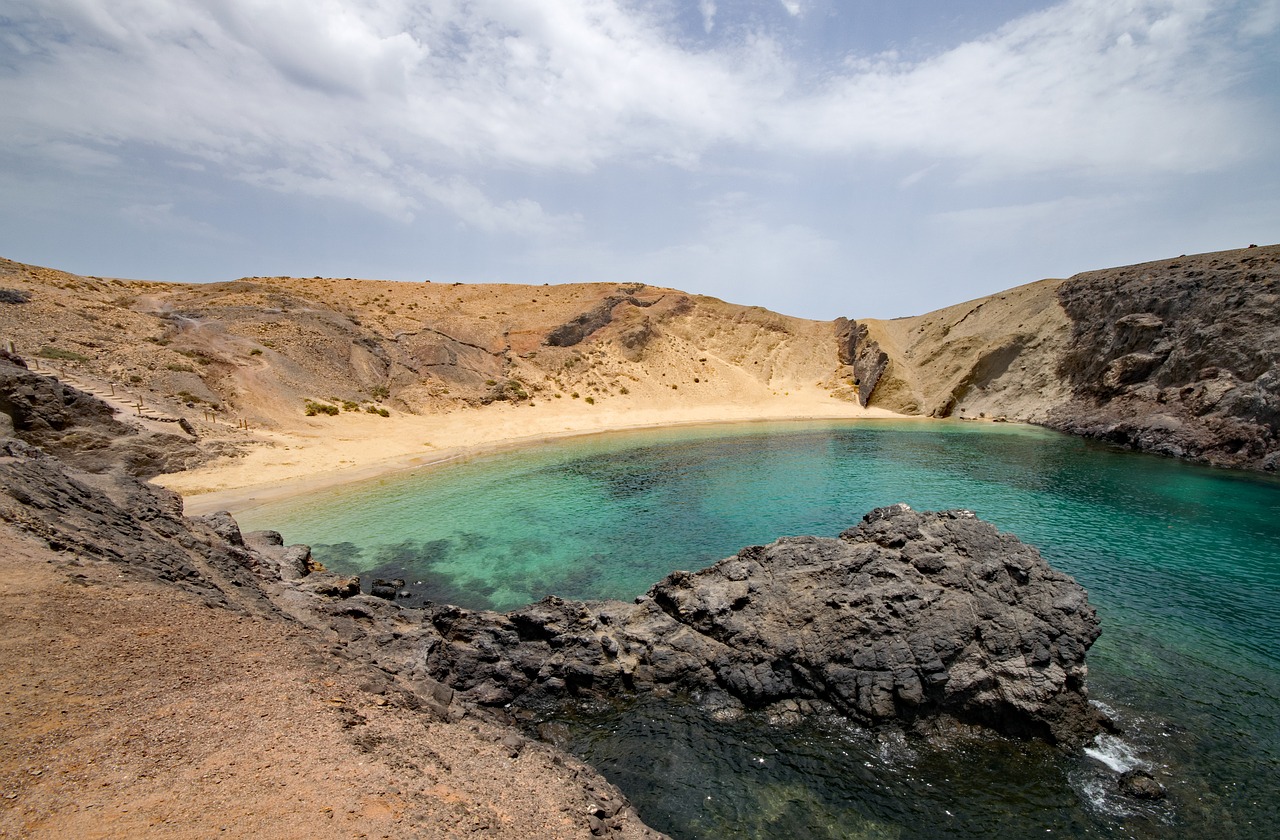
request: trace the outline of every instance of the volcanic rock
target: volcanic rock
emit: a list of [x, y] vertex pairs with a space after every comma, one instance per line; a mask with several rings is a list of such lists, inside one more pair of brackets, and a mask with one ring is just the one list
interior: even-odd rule
[[927, 730], [943, 719], [984, 726], [1006, 734], [1078, 747], [1098, 733], [1101, 719], [1087, 701], [1085, 653], [1098, 635], [1098, 621], [1083, 589], [1073, 579], [1050, 568], [1036, 550], [964, 511], [922, 513], [897, 505], [873, 511], [839, 538], [795, 537], [748, 548], [700, 572], [674, 572], [633, 604], [614, 602], [577, 603], [553, 597], [504, 615], [441, 606], [428, 611], [441, 640], [427, 655], [432, 676], [455, 687], [463, 699], [481, 705], [533, 704], [548, 698], [642, 691], [685, 691], [726, 695], [743, 708], [762, 708], [788, 701], [818, 701], [866, 725], [897, 722]]

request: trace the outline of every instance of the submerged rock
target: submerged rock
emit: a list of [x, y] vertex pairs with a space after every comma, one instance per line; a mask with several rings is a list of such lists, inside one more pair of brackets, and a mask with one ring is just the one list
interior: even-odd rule
[[1078, 747], [1098, 733], [1102, 718], [1087, 702], [1085, 653], [1100, 631], [1084, 590], [1071, 578], [1050, 568], [1036, 550], [965, 511], [922, 513], [899, 504], [873, 511], [838, 538], [794, 537], [746, 549], [702, 571], [673, 573], [635, 602], [572, 602], [552, 597], [508, 615], [440, 607], [428, 611], [440, 639], [427, 656], [434, 677], [457, 688], [462, 699], [481, 705], [525, 704], [567, 695], [612, 695], [620, 692], [681, 690], [726, 695], [746, 708], [763, 708], [787, 701], [817, 701], [867, 725], [895, 721], [925, 729], [947, 720], [980, 725], [1010, 735]]
[[1133, 798], [1151, 801], [1163, 800], [1167, 794], [1165, 788], [1146, 771], [1134, 768], [1123, 772], [1118, 780], [1118, 789], [1125, 795]]

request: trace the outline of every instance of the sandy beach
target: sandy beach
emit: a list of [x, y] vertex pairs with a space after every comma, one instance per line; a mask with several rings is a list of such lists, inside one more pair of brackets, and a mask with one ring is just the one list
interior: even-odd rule
[[237, 514], [261, 504], [406, 469], [442, 464], [485, 452], [532, 445], [574, 436], [643, 429], [708, 424], [825, 419], [904, 418], [899, 414], [833, 398], [828, 393], [814, 389], [763, 402], [650, 406], [619, 398], [591, 406], [577, 400], [548, 401], [530, 406], [503, 403], [433, 416], [400, 414], [385, 418], [365, 413], [308, 419], [289, 429], [255, 432], [257, 442], [240, 457], [220, 458], [198, 469], [157, 477], [156, 482], [183, 494], [187, 514], [199, 515], [225, 509]]

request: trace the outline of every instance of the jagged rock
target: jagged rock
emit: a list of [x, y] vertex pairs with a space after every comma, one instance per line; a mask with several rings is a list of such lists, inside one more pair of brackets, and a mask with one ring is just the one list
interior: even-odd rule
[[130, 475], [145, 477], [191, 468], [209, 459], [211, 454], [183, 436], [141, 431], [114, 418], [114, 410], [92, 395], [50, 377], [29, 370], [6, 353], [0, 360], [0, 415], [6, 415], [13, 435], [38, 446], [78, 469], [88, 472], [102, 472], [120, 468]]
[[243, 547], [245, 543], [237, 523], [228, 511], [223, 510], [203, 516], [192, 518], [196, 521], [203, 523], [229, 544], [239, 547]]
[[632, 294], [608, 296], [592, 309], [557, 327], [547, 335], [545, 342], [548, 346], [563, 347], [575, 346], [600, 329], [612, 322], [615, 308], [620, 304], [625, 302], [637, 307], [645, 308], [653, 305], [658, 300], [644, 300], [637, 298]]
[[428, 610], [442, 641], [428, 656], [434, 676], [453, 685], [464, 699], [482, 705], [536, 703], [548, 697], [644, 690], [723, 691], [744, 707], [762, 708], [789, 700], [817, 701], [865, 724], [896, 722], [927, 727], [942, 717], [1076, 748], [1099, 731], [1099, 714], [1087, 703], [1085, 653], [1100, 631], [1083, 588], [1048, 565], [1035, 550], [964, 511], [921, 514], [899, 505], [876, 510], [839, 538], [796, 537], [749, 548], [698, 573], [675, 572], [633, 604], [568, 602], [554, 597], [504, 615], [445, 607]]
[[860, 404], [865, 407], [869, 404], [881, 379], [890, 363], [890, 358], [875, 341], [868, 338], [867, 326], [856, 321], [841, 318], [837, 323], [837, 352], [839, 363], [852, 367]]
[[1144, 450], [1227, 466], [1274, 469], [1274, 454], [1280, 446], [1280, 248], [1272, 247], [1194, 256], [1078, 275], [1061, 284], [1057, 295], [1073, 326], [1069, 349], [1058, 362], [1058, 373], [1074, 389], [1074, 399], [1049, 411], [1047, 426]]

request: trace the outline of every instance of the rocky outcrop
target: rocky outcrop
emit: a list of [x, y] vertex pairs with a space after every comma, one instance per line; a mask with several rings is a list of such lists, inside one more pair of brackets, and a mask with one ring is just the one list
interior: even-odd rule
[[554, 597], [505, 615], [432, 607], [429, 620], [441, 637], [428, 653], [427, 666], [435, 678], [452, 686], [465, 701], [488, 706], [532, 704], [567, 695], [651, 691], [697, 691], [719, 706], [795, 710], [828, 707], [865, 724], [901, 723], [932, 731], [952, 720], [1076, 748], [1098, 733], [1101, 719], [1087, 702], [1085, 653], [1099, 633], [1097, 619], [1081, 586], [1051, 569], [1035, 550], [964, 511], [919, 513], [898, 505], [874, 511], [838, 539], [798, 537], [749, 548], [698, 573], [675, 572], [634, 604], [569, 602]]
[[1058, 364], [1058, 373], [1072, 388], [1074, 399], [1051, 410], [1047, 426], [1148, 451], [1228, 466], [1272, 470], [1280, 466], [1280, 248], [1274, 246], [1187, 257], [1075, 276], [1061, 285], [1057, 295], [1072, 322], [1072, 342]]
[[1145, 451], [1226, 466], [1274, 471], [1280, 464], [1280, 245], [1198, 255], [1080, 274], [1066, 280], [1045, 280], [915, 317], [885, 321], [849, 322], [839, 349], [842, 359], [855, 366], [863, 398], [872, 405], [911, 414], [1020, 420]]
[[878, 384], [890, 363], [889, 357], [875, 340], [869, 338], [868, 327], [856, 321], [842, 318], [837, 321], [837, 354], [839, 362], [853, 369], [854, 384], [858, 389], [858, 400], [864, 408], [871, 402]]
[[654, 300], [643, 300], [630, 294], [609, 296], [590, 310], [557, 327], [547, 335], [545, 342], [548, 346], [559, 347], [570, 347], [578, 344], [591, 335], [612, 322], [615, 308], [624, 302], [640, 308], [647, 308], [660, 301], [661, 297]]
[[6, 427], [3, 431], [56, 455], [79, 469], [96, 472], [119, 468], [131, 475], [145, 477], [194, 467], [211, 458], [194, 440], [177, 435], [141, 431], [116, 419], [112, 408], [93, 396], [53, 377], [30, 371], [21, 359], [0, 350], [0, 422]]

